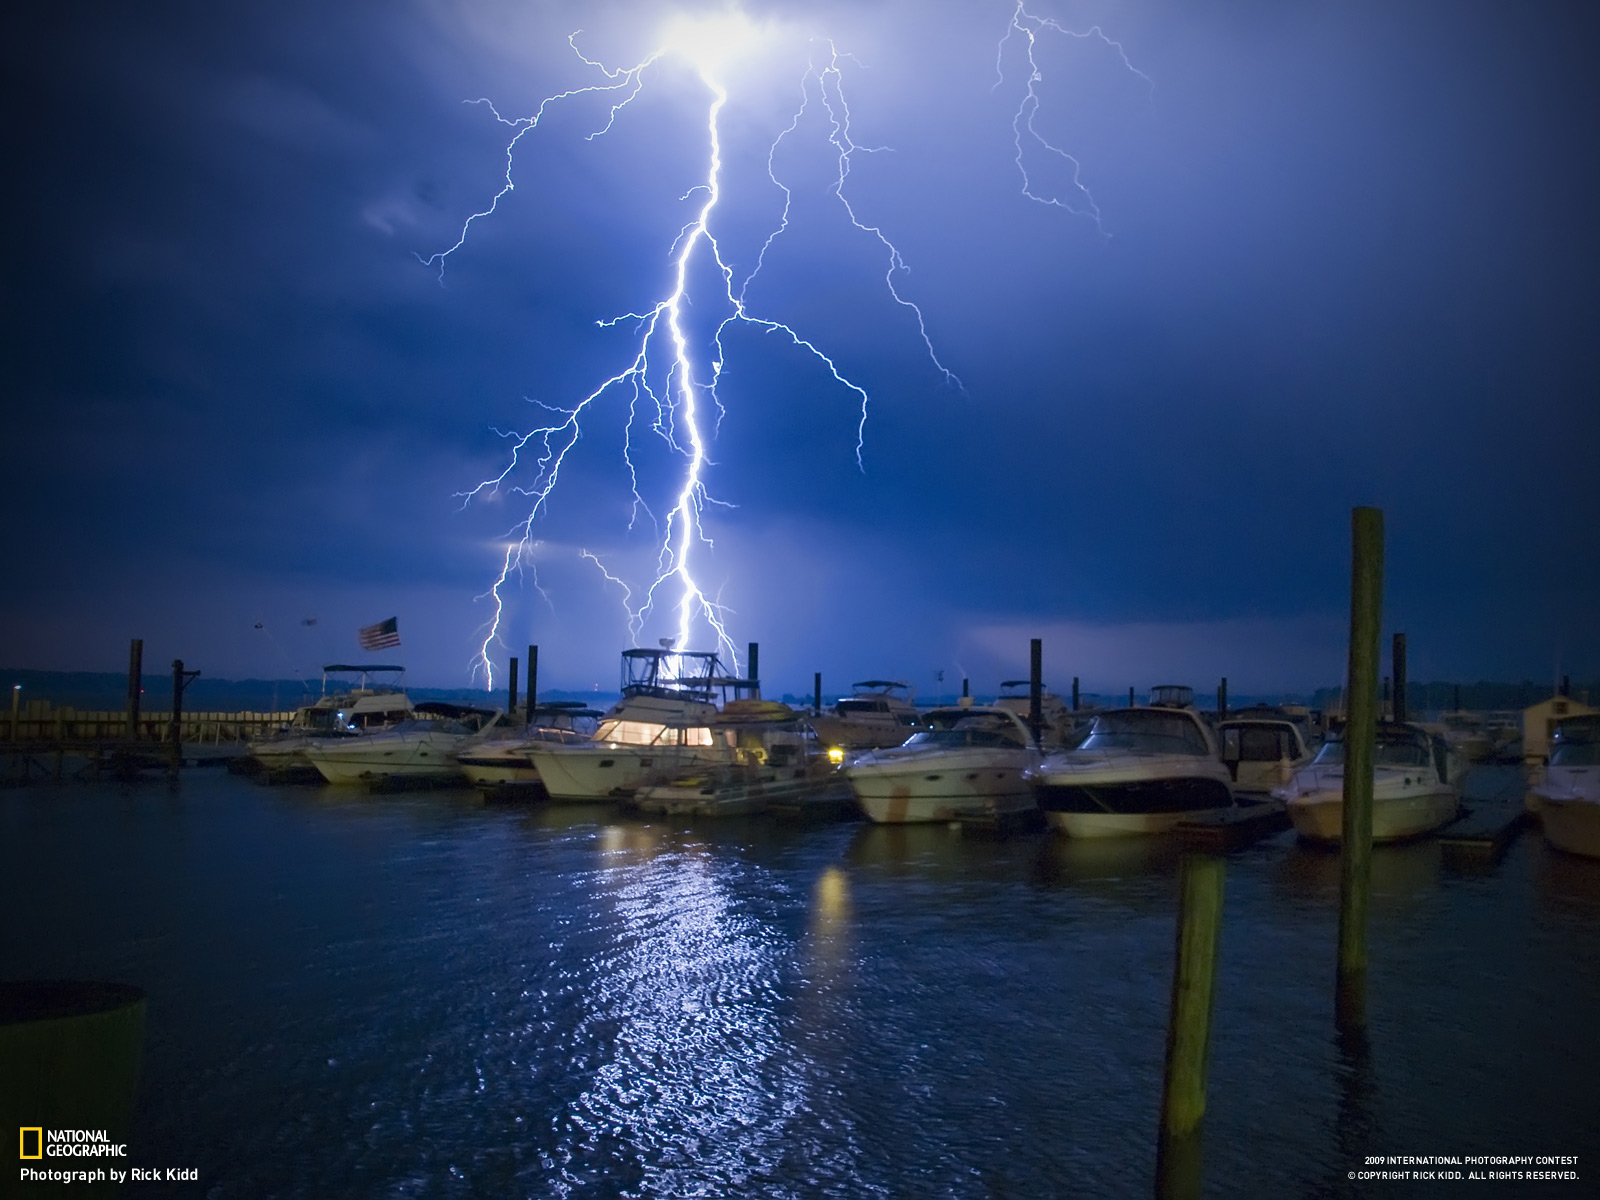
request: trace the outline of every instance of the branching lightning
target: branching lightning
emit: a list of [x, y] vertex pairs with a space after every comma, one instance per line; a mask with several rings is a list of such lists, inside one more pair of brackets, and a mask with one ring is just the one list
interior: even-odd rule
[[[1125, 69], [1154, 87], [1154, 80], [1133, 65], [1121, 43], [1111, 39], [1098, 24], [1081, 31], [1069, 28], [1052, 19], [1035, 16], [1026, 9], [1024, 0], [1018, 0], [1009, 23], [997, 46], [996, 57], [997, 88], [1004, 80], [1003, 57], [1006, 46], [1014, 33], [1024, 40], [1027, 65], [1027, 79], [1024, 94], [1012, 120], [1017, 170], [1022, 178], [1022, 193], [1030, 200], [1090, 218], [1103, 237], [1110, 237], [1103, 224], [1101, 211], [1092, 194], [1081, 178], [1082, 168], [1078, 158], [1049, 141], [1036, 127], [1035, 120], [1040, 104], [1038, 86], [1045, 79], [1035, 56], [1039, 35], [1049, 32], [1073, 39], [1094, 40], [1115, 51]], [[1047, 153], [1063, 160], [1070, 168], [1072, 188], [1078, 203], [1036, 191], [1025, 162], [1025, 141], [1030, 141]]]
[[[592, 405], [617, 388], [629, 395], [623, 450], [633, 489], [631, 529], [642, 511], [655, 524], [660, 540], [655, 575], [635, 607], [633, 590], [587, 550], [580, 553], [622, 590], [630, 632], [636, 644], [664, 586], [677, 587], [675, 647], [688, 648], [698, 622], [710, 628], [720, 652], [738, 671], [738, 654], [724, 623], [725, 609], [706, 594], [690, 570], [696, 548], [713, 546], [701, 520], [706, 504], [722, 504], [707, 491], [706, 405], [724, 413], [716, 388], [725, 362], [724, 335], [735, 323], [783, 335], [822, 364], [838, 384], [860, 400], [856, 455], [862, 469], [869, 394], [816, 345], [787, 324], [751, 311], [749, 287], [765, 263], [767, 252], [788, 227], [793, 194], [779, 177], [775, 162], [782, 141], [797, 132], [815, 96], [826, 116], [838, 171], [829, 188], [855, 228], [876, 239], [885, 256], [885, 283], [895, 303], [911, 311], [929, 357], [948, 383], [959, 388], [961, 382], [937, 357], [920, 307], [902, 293], [896, 277], [909, 270], [899, 250], [880, 227], [861, 220], [844, 192], [854, 155], [883, 149], [858, 145], [852, 138], [838, 50], [825, 40], [802, 77], [800, 108], [768, 149], [767, 175], [783, 195], [782, 213], [747, 274], [739, 281], [711, 225], [722, 194], [722, 157], [719, 118], [729, 96], [716, 68], [762, 33], [738, 13], [712, 21], [675, 21], [662, 45], [632, 68], [610, 68], [582, 53], [573, 34], [568, 41], [582, 62], [603, 74], [605, 81], [545, 97], [531, 117], [507, 119], [487, 100], [477, 101], [514, 132], [507, 145], [504, 183], [485, 209], [468, 216], [454, 245], [421, 261], [439, 268], [441, 280], [449, 257], [465, 245], [474, 222], [492, 215], [512, 190], [517, 146], [557, 103], [581, 96], [611, 97], [604, 125], [587, 135], [590, 140], [606, 133], [643, 88], [646, 70], [670, 53], [687, 58], [710, 96], [706, 119], [707, 163], [705, 179], [688, 194], [703, 193], [702, 203], [668, 250], [674, 267], [670, 292], [647, 308], [597, 322], [603, 328], [632, 322], [638, 331], [632, 360], [570, 408], [545, 407], [551, 419], [526, 433], [494, 432], [511, 442], [510, 459], [503, 471], [461, 495], [464, 504], [504, 488], [532, 499], [528, 512], [509, 532], [500, 573], [484, 596], [494, 607], [473, 666], [493, 688], [492, 646], [497, 644], [505, 610], [502, 590], [510, 578], [534, 562], [534, 523], [545, 510], [567, 456], [581, 437], [580, 420]], [[681, 478], [669, 510], [659, 522], [642, 497], [632, 451], [632, 431], [641, 403], [654, 410], [650, 428], [683, 461]], [[711, 337], [708, 369], [699, 368], [685, 320], [696, 254], [707, 255], [723, 286], [714, 299], [727, 310]], [[511, 485], [512, 474], [531, 467], [532, 483]]]

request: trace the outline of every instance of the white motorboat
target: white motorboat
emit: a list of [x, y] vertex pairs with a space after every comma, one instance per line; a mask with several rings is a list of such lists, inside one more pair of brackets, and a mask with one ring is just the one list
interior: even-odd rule
[[306, 756], [328, 782], [338, 784], [363, 783], [377, 786], [401, 781], [446, 781], [463, 777], [456, 756], [461, 747], [499, 714], [495, 712], [438, 702], [428, 702], [414, 707], [414, 715], [389, 727], [352, 737], [322, 740], [305, 748]]
[[[1075, 714], [1060, 696], [1042, 688], [1040, 702], [1041, 727], [1039, 741], [1042, 747], [1067, 748], [1077, 744], [1086, 733], [1090, 720], [1087, 714]], [[1001, 683], [1002, 692], [995, 702], [995, 706], [1012, 712], [1026, 724], [1029, 718], [1031, 705], [1030, 680], [1008, 680]]]
[[603, 715], [592, 741], [586, 743], [537, 745], [528, 754], [551, 799], [585, 801], [630, 797], [642, 784], [693, 769], [735, 760], [732, 731], [711, 728], [718, 712], [714, 699], [717, 690], [746, 683], [718, 676], [717, 655], [707, 652], [680, 652], [667, 649], [632, 649], [622, 652], [622, 699]]
[[[1159, 706], [1106, 710], [1095, 717], [1088, 735], [1077, 749], [1050, 754], [1029, 776], [1038, 804], [1051, 824], [1072, 837], [1108, 837], [1165, 833], [1184, 820], [1235, 808], [1232, 776], [1220, 757], [1213, 734], [1191, 706], [1170, 701]], [[1189, 688], [1161, 688], [1176, 702]]]
[[812, 717], [811, 724], [824, 748], [835, 750], [834, 761], [841, 761], [850, 750], [901, 745], [922, 723], [908, 685], [903, 682], [883, 680], [866, 680], [852, 684], [853, 695], [840, 698], [828, 713]]
[[901, 746], [864, 751], [847, 760], [843, 769], [865, 814], [876, 823], [946, 821], [965, 816], [996, 816], [1031, 811], [1035, 804], [1022, 774], [1041, 759], [1025, 723], [1010, 711], [998, 707], [954, 706], [931, 709], [922, 716], [928, 728], [913, 733]]
[[1600, 716], [1583, 716], [1560, 721], [1551, 737], [1549, 762], [1543, 779], [1529, 790], [1530, 801], [1541, 821], [1546, 839], [1554, 847], [1572, 853], [1600, 859]]
[[[399, 683], [405, 668], [396, 666], [332, 664], [323, 667], [322, 694], [314, 703], [298, 708], [290, 725], [269, 736], [247, 743], [247, 758], [258, 770], [276, 780], [315, 779], [321, 777], [305, 753], [307, 748], [324, 740], [347, 737], [387, 728], [411, 716], [414, 707]], [[338, 676], [355, 676], [346, 684]], [[334, 687], [330, 693], [330, 675]]]
[[457, 752], [457, 760], [469, 782], [487, 791], [510, 793], [536, 791], [540, 786], [540, 777], [530, 758], [530, 751], [542, 746], [584, 744], [593, 740], [596, 724], [602, 714], [579, 701], [555, 701], [535, 706], [531, 721], [526, 722], [517, 712], [501, 716], [483, 736]]
[[1274, 788], [1288, 783], [1296, 772], [1312, 762], [1313, 753], [1307, 742], [1303, 726], [1285, 716], [1252, 713], [1225, 719], [1216, 727], [1224, 762], [1232, 774], [1235, 794], [1266, 798]]
[[[1400, 841], [1438, 829], [1458, 817], [1465, 762], [1443, 740], [1414, 725], [1380, 721], [1376, 727], [1372, 811], [1373, 842]], [[1339, 843], [1342, 834], [1345, 745], [1342, 734], [1329, 737], [1310, 764], [1271, 792], [1274, 797], [1284, 801], [1295, 830], [1304, 839], [1327, 843]]]

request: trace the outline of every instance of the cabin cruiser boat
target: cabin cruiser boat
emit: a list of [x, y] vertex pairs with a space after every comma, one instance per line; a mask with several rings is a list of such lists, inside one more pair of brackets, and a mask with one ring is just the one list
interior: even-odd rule
[[[1075, 744], [1087, 730], [1090, 721], [1084, 720], [1080, 734], [1078, 717], [1056, 693], [1042, 689], [1040, 706], [1041, 722], [1039, 745], [1055, 748], [1064, 748]], [[1030, 714], [1030, 680], [1008, 680], [1001, 683], [1002, 692], [995, 702], [995, 706], [1012, 712], [1026, 724]]]
[[945, 821], [968, 815], [996, 816], [1031, 811], [1035, 805], [1022, 773], [1041, 759], [1025, 722], [1007, 709], [969, 705], [935, 708], [922, 715], [927, 728], [914, 732], [901, 746], [863, 751], [845, 762], [844, 771], [866, 816], [878, 823]]
[[[907, 683], [887, 680], [866, 680], [852, 684], [854, 694], [839, 699], [828, 713], [812, 717], [811, 724], [824, 748], [846, 751], [857, 749], [898, 746], [922, 724]], [[845, 754], [834, 755], [834, 761], [841, 761]]]
[[1545, 837], [1557, 849], [1600, 859], [1600, 714], [1567, 718], [1558, 724], [1550, 740], [1550, 756], [1544, 779], [1530, 789], [1529, 798], [1542, 823]]
[[1174, 703], [1187, 688], [1156, 689], [1151, 696], [1166, 691], [1162, 705], [1108, 710], [1096, 715], [1086, 738], [1076, 749], [1049, 754], [1029, 775], [1038, 804], [1052, 825], [1075, 838], [1162, 834], [1184, 820], [1235, 808], [1232, 776], [1221, 760], [1212, 732], [1190, 705]]
[[1227, 718], [1218, 724], [1217, 733], [1222, 749], [1222, 759], [1232, 775], [1235, 794], [1266, 798], [1275, 787], [1288, 783], [1296, 772], [1309, 764], [1313, 757], [1303, 726], [1285, 716], [1270, 715], [1270, 710]]
[[[1376, 725], [1372, 811], [1373, 842], [1402, 840], [1437, 829], [1458, 817], [1465, 762], [1441, 737], [1431, 736], [1419, 726], [1382, 721]], [[1285, 802], [1293, 827], [1304, 840], [1338, 843], [1342, 835], [1345, 744], [1342, 732], [1327, 739], [1311, 763], [1273, 791], [1272, 796]]]
[[1176, 685], [1169, 684], [1152, 686], [1148, 700], [1148, 707], [1159, 708], [1194, 709], [1194, 696], [1193, 689], [1187, 685]]
[[718, 689], [748, 687], [750, 682], [721, 677], [715, 653], [636, 648], [622, 651], [622, 699], [602, 716], [592, 741], [580, 744], [540, 744], [529, 749], [529, 757], [552, 800], [590, 801], [631, 796], [643, 783], [698, 768], [734, 761], [734, 740], [727, 728], [712, 729], [718, 710], [715, 699]]
[[457, 753], [457, 760], [468, 781], [487, 791], [528, 791], [540, 787], [540, 777], [529, 756], [531, 750], [542, 745], [584, 744], [593, 739], [597, 721], [603, 714], [579, 701], [554, 701], [534, 706], [531, 720], [526, 722], [515, 712], [502, 715], [482, 736]]
[[[315, 781], [322, 777], [305, 754], [307, 747], [326, 739], [348, 737], [389, 727], [411, 716], [413, 705], [399, 684], [405, 668], [396, 666], [332, 664], [323, 667], [322, 694], [317, 701], [299, 708], [288, 726], [267, 737], [248, 742], [246, 759], [264, 774], [282, 782], [299, 778]], [[334, 678], [334, 690], [330, 692], [330, 676], [355, 676], [348, 684]]]
[[734, 756], [728, 761], [707, 764], [644, 784], [635, 791], [632, 805], [645, 812], [699, 816], [740, 815], [763, 811], [773, 804], [794, 804], [847, 798], [851, 790], [837, 768], [822, 751], [804, 713], [783, 703], [751, 699], [738, 699], [727, 702], [711, 721], [712, 731], [731, 735]]
[[498, 712], [439, 702], [427, 702], [414, 706], [413, 715], [389, 727], [351, 737], [319, 740], [306, 748], [305, 755], [327, 781], [336, 784], [444, 781], [462, 778], [456, 755], [465, 743], [476, 736], [498, 716]]

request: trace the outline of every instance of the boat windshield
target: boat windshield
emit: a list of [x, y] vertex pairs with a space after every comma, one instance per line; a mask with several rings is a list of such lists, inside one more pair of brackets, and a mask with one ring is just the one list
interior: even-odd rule
[[[1422, 767], [1430, 764], [1429, 746], [1424, 735], [1401, 732], [1391, 734], [1380, 731], [1376, 737], [1374, 751], [1374, 765], [1379, 766], [1406, 767]], [[1320, 765], [1342, 765], [1345, 760], [1345, 745], [1341, 739], [1324, 743], [1313, 762]]]
[[1282, 758], [1295, 758], [1295, 749], [1291, 730], [1284, 725], [1272, 724], [1222, 726], [1225, 734], [1237, 731], [1240, 749], [1239, 760], [1247, 762], [1276, 762]]
[[1089, 734], [1079, 748], [1085, 751], [1119, 750], [1151, 754], [1209, 755], [1210, 751], [1205, 739], [1195, 722], [1182, 714], [1141, 710], [1127, 710], [1103, 714], [1096, 718]]
[[1586, 742], [1567, 742], [1553, 746], [1549, 765], [1566, 767], [1583, 766], [1600, 766], [1600, 740]]
[[881, 699], [841, 699], [836, 706], [836, 713], [840, 716], [887, 713], [889, 709], [888, 703]]
[[989, 746], [1015, 747], [1021, 745], [1020, 734], [1011, 723], [1000, 718], [988, 715], [961, 716], [951, 720], [941, 721], [936, 713], [929, 718], [939, 723], [938, 727], [913, 733], [904, 745], [948, 747]]

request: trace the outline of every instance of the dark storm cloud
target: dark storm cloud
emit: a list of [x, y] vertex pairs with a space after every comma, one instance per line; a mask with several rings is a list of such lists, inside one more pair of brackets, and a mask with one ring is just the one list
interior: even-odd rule
[[[1337, 668], [1350, 505], [1381, 504], [1390, 523], [1389, 618], [1439, 676], [1594, 670], [1600, 655], [1588, 618], [1600, 573], [1591, 509], [1597, 378], [1593, 19], [1564, 5], [1413, 4], [1408, 4], [1037, 5], [1035, 11], [1118, 38], [1152, 87], [1094, 40], [1042, 39], [1040, 128], [1077, 153], [1104, 225], [1023, 199], [1010, 138], [1022, 67], [1013, 38], [996, 87], [995, 53], [1011, 4], [746, 5], [788, 31], [832, 32], [844, 49], [856, 140], [893, 151], [857, 157], [849, 186], [859, 214], [895, 238], [911, 270], [897, 277], [964, 390], [946, 385], [882, 283], [882, 252], [826, 196], [829, 161], [817, 135], [785, 143], [796, 210], [750, 298], [824, 347], [873, 394], [862, 472], [855, 467], [855, 399], [782, 341], [747, 329], [731, 333], [713, 489], [711, 585], [735, 611], [734, 637], [762, 639], [768, 675], [1014, 670], [1002, 645], [1045, 629], [1092, 674], [1182, 668], [1315, 686]], [[438, 278], [415, 258], [446, 247], [500, 185], [506, 132], [474, 98], [524, 116], [547, 94], [593, 81], [564, 40], [616, 63], [649, 48], [662, 5], [464, 3], [37, 5], [4, 18], [12, 238], [5, 288], [7, 430], [0, 465], [20, 505], [6, 535], [9, 560], [28, 564], [9, 593], [0, 659], [38, 666], [104, 666], [124, 636], [166, 621], [180, 653], [234, 675], [275, 671], [236, 635], [266, 613], [286, 627], [319, 603], [340, 630], [405, 607], [429, 679], [458, 679], [519, 498], [451, 498], [506, 465], [501, 429], [526, 428], [544, 404], [571, 405], [630, 356], [627, 334], [594, 323], [658, 297], [703, 155], [704, 101], [683, 69], [666, 67], [603, 140], [589, 142], [597, 104], [566, 104], [520, 150], [514, 191]], [[527, 585], [512, 589], [512, 643], [562, 640], [577, 675], [609, 681], [623, 609], [579, 549], [637, 567], [649, 558], [648, 521], [631, 531], [617, 397], [591, 423], [536, 538], [548, 603]], [[746, 265], [776, 218], [778, 195], [763, 178], [766, 146], [792, 113], [806, 43], [789, 36], [726, 117], [728, 254]], [[650, 444], [639, 462], [656, 485], [668, 465]], [[64, 651], [61, 628], [106, 630]]]

